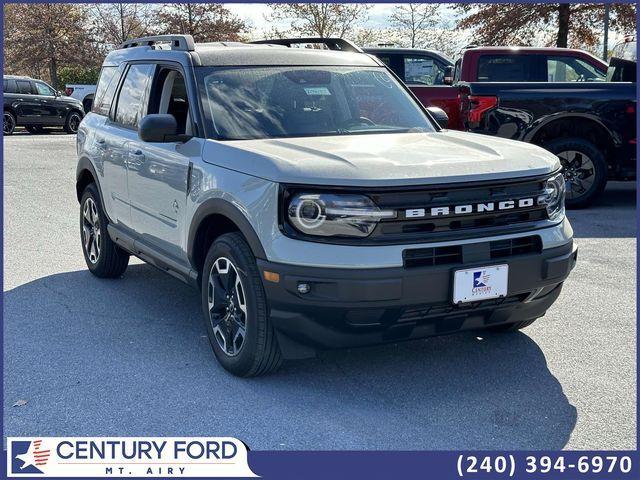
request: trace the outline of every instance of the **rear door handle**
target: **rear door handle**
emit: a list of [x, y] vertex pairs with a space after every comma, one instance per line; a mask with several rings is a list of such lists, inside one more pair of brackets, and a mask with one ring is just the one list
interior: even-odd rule
[[144, 162], [146, 158], [142, 150], [134, 150], [132, 153], [136, 159], [136, 160], [140, 162]]

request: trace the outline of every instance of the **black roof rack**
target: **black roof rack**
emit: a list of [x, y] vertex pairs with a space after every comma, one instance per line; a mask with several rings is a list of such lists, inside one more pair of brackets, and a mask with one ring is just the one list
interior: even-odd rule
[[184, 34], [186, 35], [160, 35], [143, 37], [129, 40], [122, 43], [119, 48], [122, 49], [141, 46], [153, 46], [162, 43], [171, 43], [171, 50], [191, 51], [195, 51], [195, 44], [193, 36]]
[[255, 44], [264, 44], [283, 45], [289, 47], [293, 45], [306, 44], [325, 44], [329, 50], [341, 51], [346, 52], [364, 53], [362, 49], [361, 49], [350, 41], [340, 38], [307, 37], [307, 38], [274, 39], [268, 39], [249, 42]]

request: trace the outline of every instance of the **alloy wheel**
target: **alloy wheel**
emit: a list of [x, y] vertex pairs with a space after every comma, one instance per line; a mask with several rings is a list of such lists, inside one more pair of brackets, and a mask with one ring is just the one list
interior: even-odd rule
[[83, 208], [83, 219], [82, 224], [84, 249], [89, 260], [92, 264], [96, 264], [98, 262], [100, 255], [101, 231], [98, 212], [95, 201], [90, 197], [86, 199]]
[[15, 121], [12, 115], [6, 112], [3, 115], [3, 133], [5, 134], [9, 134], [14, 130], [15, 126]]
[[220, 257], [213, 263], [208, 279], [208, 300], [209, 320], [216, 340], [221, 350], [227, 355], [232, 357], [238, 355], [245, 343], [246, 335], [247, 308], [245, 290], [237, 268], [228, 258]]
[[562, 164], [566, 187], [566, 199], [573, 199], [579, 198], [589, 192], [593, 186], [595, 181], [595, 169], [594, 164], [590, 157], [582, 152], [574, 150], [568, 150], [557, 154]]
[[73, 133], [77, 133], [81, 120], [79, 115], [74, 113], [75, 114], [72, 114], [69, 120], [69, 130]]

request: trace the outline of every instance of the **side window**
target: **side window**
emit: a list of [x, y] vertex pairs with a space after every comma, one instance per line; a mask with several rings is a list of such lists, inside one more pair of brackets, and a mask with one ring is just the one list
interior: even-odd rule
[[150, 114], [156, 113], [173, 115], [178, 123], [178, 134], [191, 133], [191, 122], [189, 118], [189, 103], [185, 81], [182, 73], [176, 70], [165, 68], [159, 68], [154, 79], [153, 86], [151, 91], [147, 113]]
[[376, 54], [376, 57], [380, 60], [390, 69], [401, 79], [405, 78], [404, 77], [404, 67], [402, 63], [402, 56], [398, 54]]
[[441, 68], [433, 59], [426, 56], [414, 56], [404, 55], [404, 75], [405, 83], [409, 84], [428, 85], [442, 85], [444, 77], [444, 68]]
[[23, 94], [33, 94], [31, 82], [27, 80], [16, 80], [18, 93]]
[[606, 76], [604, 72], [598, 70], [583, 60], [573, 57], [548, 56], [547, 59], [547, 78], [549, 82], [564, 82], [587, 81], [604, 81]]
[[137, 128], [141, 113], [143, 99], [149, 77], [150, 77], [152, 66], [148, 64], [135, 64], [130, 66], [119, 93], [115, 117], [115, 121], [120, 124], [128, 127]]
[[4, 80], [4, 93], [11, 93], [13, 94], [18, 93], [17, 85], [15, 80], [11, 79], [7, 80]]
[[56, 93], [52, 88], [45, 84], [41, 82], [34, 82], [36, 87], [36, 91], [38, 95], [49, 96], [55, 96]]
[[477, 82], [527, 82], [548, 81], [544, 76], [540, 74], [538, 65], [541, 55], [481, 55], [478, 61], [478, 69]]
[[92, 107], [92, 111], [100, 115], [108, 116], [115, 94], [117, 86], [121, 77], [121, 73], [122, 69], [114, 66], [109, 66], [102, 69], [94, 97], [94, 101]]

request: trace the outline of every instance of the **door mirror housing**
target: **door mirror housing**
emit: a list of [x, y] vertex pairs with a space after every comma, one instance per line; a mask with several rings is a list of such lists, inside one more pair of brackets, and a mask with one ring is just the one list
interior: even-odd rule
[[445, 85], [453, 85], [454, 70], [454, 66], [446, 66], [445, 69], [443, 83]]
[[139, 124], [138, 135], [141, 140], [145, 142], [156, 143], [162, 143], [185, 142], [192, 138], [190, 135], [178, 134], [178, 127], [177, 122], [174, 116], [170, 114], [149, 114], [142, 119]]
[[435, 107], [431, 106], [432, 107], [427, 107], [427, 110], [435, 120], [440, 127], [444, 129], [448, 128], [449, 117], [445, 111], [439, 107]]

